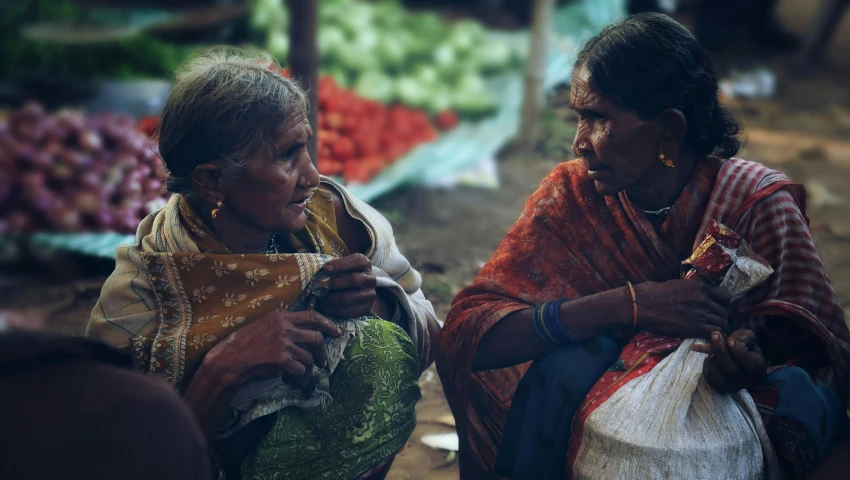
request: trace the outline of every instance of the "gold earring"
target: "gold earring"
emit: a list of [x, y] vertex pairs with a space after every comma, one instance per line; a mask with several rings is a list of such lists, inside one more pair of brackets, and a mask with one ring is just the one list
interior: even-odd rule
[[664, 154], [662, 153], [658, 155], [662, 163], [666, 166], [672, 168], [674, 168], [674, 164], [672, 159], [666, 158]]
[[217, 208], [212, 209], [211, 215], [214, 220], [217, 216], [223, 204], [222, 200], [217, 200], [216, 202]]

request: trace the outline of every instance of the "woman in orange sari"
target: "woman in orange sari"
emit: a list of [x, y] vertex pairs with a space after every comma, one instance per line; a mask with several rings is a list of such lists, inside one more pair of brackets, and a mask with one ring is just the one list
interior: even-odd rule
[[[524, 212], [471, 286], [457, 296], [441, 334], [437, 365], [460, 435], [461, 478], [563, 478], [570, 475], [584, 420], [600, 403], [630, 380], [649, 371], [685, 338], [710, 338], [711, 348], [702, 375], [720, 393], [748, 389], [759, 406], [765, 427], [788, 473], [805, 476], [841, 437], [844, 426], [850, 337], [843, 313], [809, 233], [804, 189], [779, 172], [736, 158], [740, 128], [718, 101], [716, 76], [707, 55], [687, 29], [662, 14], [641, 14], [607, 28], [582, 49], [575, 64], [570, 103], [580, 119], [573, 147], [578, 159], [558, 165], [528, 201]], [[713, 220], [732, 228], [769, 262], [775, 272], [766, 283], [732, 304], [728, 292], [698, 280], [680, 280], [681, 262], [690, 256]], [[646, 334], [661, 340], [644, 341]]]

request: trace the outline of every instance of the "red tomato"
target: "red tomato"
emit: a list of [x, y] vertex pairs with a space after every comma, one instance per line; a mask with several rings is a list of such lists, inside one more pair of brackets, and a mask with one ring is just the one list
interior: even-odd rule
[[352, 161], [350, 162], [346, 162], [343, 167], [343, 176], [346, 183], [365, 183], [370, 179], [367, 171], [360, 162]]
[[387, 164], [383, 158], [376, 156], [371, 157], [367, 157], [362, 160], [363, 168], [370, 179], [379, 173], [384, 169]]
[[159, 116], [147, 116], [139, 120], [138, 125], [138, 129], [143, 132], [150, 137], [153, 137], [158, 127], [159, 123]]
[[331, 93], [336, 91], [339, 89], [334, 77], [327, 75], [320, 78], [318, 84], [319, 92], [326, 92]]
[[459, 120], [457, 115], [455, 112], [448, 110], [441, 112], [437, 114], [435, 118], [435, 122], [437, 126], [440, 130], [448, 130], [454, 128], [458, 124]]
[[422, 129], [422, 133], [423, 132], [421, 137], [422, 141], [426, 142], [430, 142], [436, 140], [439, 136], [438, 132], [432, 126], [428, 125]]
[[353, 156], [355, 152], [354, 144], [348, 137], [340, 137], [331, 144], [331, 150], [333, 154], [333, 157], [339, 160], [345, 161]]
[[393, 142], [395, 143], [390, 143], [388, 147], [385, 151], [387, 157], [393, 160], [396, 160], [408, 152], [410, 149], [408, 142], [400, 143], [402, 142]]
[[326, 121], [329, 128], [333, 130], [339, 130], [345, 120], [342, 114], [338, 112], [334, 112], [326, 114]]
[[339, 129], [342, 133], [346, 135], [350, 135], [354, 134], [357, 130], [360, 124], [357, 118], [355, 118], [352, 116], [348, 116], [343, 118]]
[[380, 152], [380, 140], [375, 136], [365, 136], [359, 137], [359, 141], [355, 143], [357, 156], [364, 157], [375, 155]]
[[319, 135], [319, 141], [325, 145], [329, 146], [335, 142], [340, 137], [339, 133], [333, 130], [322, 130]]
[[319, 112], [318, 129], [318, 156], [320, 172], [327, 175], [343, 175], [347, 182], [366, 182], [376, 175], [388, 165], [420, 143], [433, 140], [437, 137], [437, 131], [425, 112], [398, 104], [387, 106], [370, 99], [364, 99], [351, 90], [340, 88], [332, 77], [325, 76], [319, 80], [318, 103]]
[[325, 145], [317, 145], [317, 151], [318, 161], [320, 162], [324, 159], [328, 159], [332, 158], [332, 151], [329, 146]]
[[344, 164], [341, 162], [330, 159], [322, 161], [320, 160], [318, 164], [318, 169], [320, 173], [324, 175], [331, 176], [342, 175], [344, 170]]

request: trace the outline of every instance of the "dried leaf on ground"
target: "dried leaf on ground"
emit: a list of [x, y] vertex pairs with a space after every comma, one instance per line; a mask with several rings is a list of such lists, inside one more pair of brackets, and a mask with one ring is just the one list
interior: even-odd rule
[[442, 415], [436, 418], [436, 422], [444, 425], [452, 427], [456, 427], [456, 423], [454, 417], [449, 414], [445, 414], [447, 415]]
[[810, 181], [804, 184], [808, 195], [808, 203], [813, 206], [817, 207], [842, 205], [846, 204], [845, 200], [831, 192], [827, 186], [820, 182], [816, 181]]

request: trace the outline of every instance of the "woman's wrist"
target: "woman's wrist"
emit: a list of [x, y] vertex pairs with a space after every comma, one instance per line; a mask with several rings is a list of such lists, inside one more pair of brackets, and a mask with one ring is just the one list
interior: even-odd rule
[[628, 287], [617, 288], [564, 303], [560, 306], [559, 313], [561, 325], [572, 339], [578, 341], [588, 340], [597, 336], [633, 328], [634, 310], [631, 293]]
[[551, 346], [556, 347], [570, 343], [573, 339], [567, 332], [561, 320], [561, 307], [567, 300], [554, 300], [539, 305], [533, 308], [531, 312], [531, 316], [532, 324], [538, 336], [545, 342]]
[[382, 319], [389, 321], [393, 319], [399, 308], [398, 304], [390, 293], [384, 289], [376, 289], [376, 298], [373, 304], [372, 311], [373, 314]]
[[632, 292], [628, 285], [624, 287], [617, 288], [610, 291], [615, 305], [614, 309], [617, 315], [612, 316], [612, 328], [619, 329], [633, 329], [640, 326], [637, 318], [635, 308], [637, 304], [637, 295], [636, 290], [633, 298]]
[[240, 379], [241, 375], [232, 369], [223, 368], [212, 362], [205, 361], [192, 378], [184, 395], [184, 399], [194, 414], [205, 435], [211, 442], [221, 416], [227, 408], [241, 383]]

